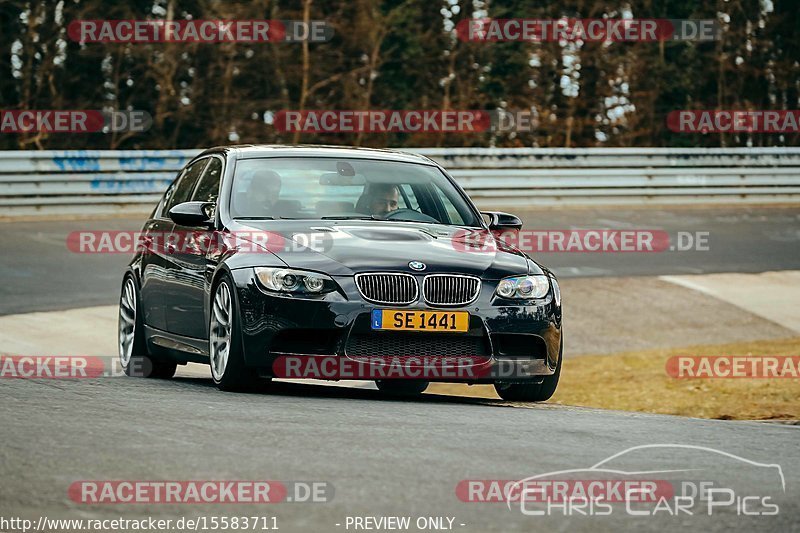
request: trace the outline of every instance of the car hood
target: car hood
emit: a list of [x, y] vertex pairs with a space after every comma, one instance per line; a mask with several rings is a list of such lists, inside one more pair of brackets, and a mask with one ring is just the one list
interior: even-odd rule
[[401, 222], [363, 221], [311, 221], [247, 221], [246, 225], [238, 224], [235, 230], [246, 239], [248, 231], [265, 232], [281, 245], [268, 248], [289, 267], [321, 271], [334, 275], [351, 275], [362, 272], [387, 271], [414, 272], [409, 265], [412, 260], [425, 263], [424, 273], [446, 272], [477, 275], [487, 279], [499, 279], [506, 276], [528, 273], [541, 274], [541, 270], [521, 251], [496, 238], [492, 233], [485, 229]]

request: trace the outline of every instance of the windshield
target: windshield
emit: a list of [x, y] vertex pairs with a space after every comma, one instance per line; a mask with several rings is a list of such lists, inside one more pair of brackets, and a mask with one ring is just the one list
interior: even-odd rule
[[478, 227], [480, 223], [471, 208], [443, 173], [436, 167], [417, 164], [357, 159], [317, 158], [263, 158], [240, 160], [236, 163], [230, 209], [233, 218], [316, 219], [366, 219], [425, 222], [429, 223]]

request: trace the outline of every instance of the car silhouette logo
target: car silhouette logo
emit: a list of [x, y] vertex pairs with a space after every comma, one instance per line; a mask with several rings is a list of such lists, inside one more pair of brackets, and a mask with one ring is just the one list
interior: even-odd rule
[[426, 267], [425, 263], [418, 261], [412, 261], [408, 263], [408, 264], [411, 269], [417, 271], [421, 271], [426, 269]]

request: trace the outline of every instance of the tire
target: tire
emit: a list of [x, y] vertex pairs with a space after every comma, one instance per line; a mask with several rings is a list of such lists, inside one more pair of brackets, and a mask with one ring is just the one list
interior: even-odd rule
[[397, 379], [392, 380], [376, 380], [376, 384], [379, 390], [384, 393], [393, 395], [412, 396], [421, 395], [427, 388], [430, 382], [421, 380]]
[[211, 294], [209, 328], [209, 360], [211, 368], [212, 379], [220, 390], [232, 392], [252, 390], [259, 381], [254, 370], [246, 367], [242, 345], [239, 324], [239, 310], [234, 285], [229, 275], [224, 275], [214, 287]]
[[562, 339], [559, 351], [558, 360], [554, 374], [544, 377], [541, 383], [503, 384], [502, 382], [493, 384], [497, 393], [502, 399], [507, 401], [530, 402], [542, 402], [551, 398], [557, 388], [560, 377], [563, 357], [563, 337]]
[[118, 343], [120, 363], [125, 374], [132, 377], [144, 377], [166, 379], [173, 377], [177, 367], [177, 363], [156, 358], [149, 354], [144, 336], [144, 331], [140, 308], [140, 298], [133, 275], [127, 274], [123, 281], [120, 298], [118, 324]]

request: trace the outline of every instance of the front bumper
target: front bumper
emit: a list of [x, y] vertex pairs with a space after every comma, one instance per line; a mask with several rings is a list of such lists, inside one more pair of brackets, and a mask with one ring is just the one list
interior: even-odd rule
[[[504, 377], [515, 380], [530, 379], [553, 374], [560, 356], [561, 340], [561, 308], [551, 292], [544, 299], [514, 303], [494, 297], [495, 281], [483, 281], [479, 298], [470, 305], [457, 308], [432, 307], [420, 302], [404, 306], [383, 306], [370, 303], [362, 299], [352, 277], [334, 277], [342, 292], [334, 292], [311, 299], [305, 299], [268, 293], [259, 287], [252, 269], [246, 268], [232, 271], [237, 290], [240, 313], [242, 340], [246, 364], [260, 369], [261, 374], [270, 375], [274, 360], [283, 355], [344, 357], [356, 361], [393, 356], [423, 356], [429, 359], [451, 355], [470, 355], [492, 367], [489, 377], [478, 379], [439, 379], [443, 381], [492, 382]], [[465, 333], [440, 333], [373, 331], [369, 323], [372, 309], [435, 310], [467, 311], [470, 315], [469, 331]]]

